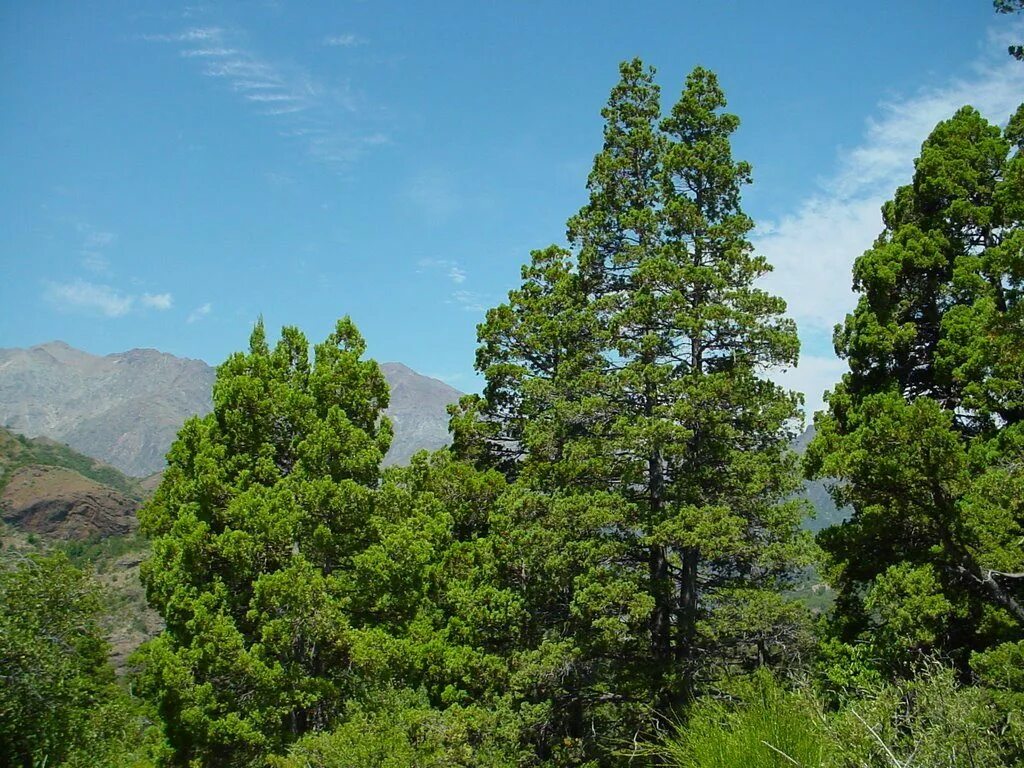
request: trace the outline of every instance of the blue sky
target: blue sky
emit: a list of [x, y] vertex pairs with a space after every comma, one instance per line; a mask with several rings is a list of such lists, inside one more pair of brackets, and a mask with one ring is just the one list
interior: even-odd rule
[[784, 380], [807, 393], [811, 408], [842, 369], [831, 353], [831, 328], [851, 306], [849, 266], [880, 230], [879, 204], [908, 176], [919, 145], [933, 124], [969, 102], [1000, 123], [1024, 97], [1024, 66], [1005, 56], [1007, 38], [1024, 37], [1021, 21], [995, 14], [987, 0], [826, 3], [697, 2], [281, 2], [181, 4], [165, 3], [8, 2], [0, 8], [0, 347], [25, 346], [57, 338], [97, 354], [148, 346], [216, 364], [242, 345], [260, 312], [271, 328], [294, 323], [318, 341], [342, 314], [353, 316], [378, 360], [398, 360], [467, 391], [480, 386], [472, 371], [476, 323], [514, 285], [531, 249], [564, 242], [564, 221], [584, 202], [586, 174], [601, 137], [600, 112], [622, 59], [638, 56], [657, 67], [666, 107], [676, 99], [686, 73], [697, 64], [715, 69], [742, 124], [733, 151], [754, 165], [754, 183], [744, 194], [745, 209], [759, 224], [756, 244], [778, 267], [767, 284], [786, 297], [802, 332], [804, 359]]

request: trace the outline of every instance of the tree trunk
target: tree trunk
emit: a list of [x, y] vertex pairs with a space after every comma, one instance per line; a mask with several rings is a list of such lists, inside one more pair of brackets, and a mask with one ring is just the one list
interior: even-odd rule
[[682, 668], [682, 684], [678, 691], [676, 705], [682, 705], [691, 700], [693, 695], [696, 654], [695, 642], [698, 611], [698, 588], [697, 579], [700, 551], [698, 547], [685, 547], [681, 553], [681, 564], [679, 580], [679, 592], [674, 653], [676, 664]]

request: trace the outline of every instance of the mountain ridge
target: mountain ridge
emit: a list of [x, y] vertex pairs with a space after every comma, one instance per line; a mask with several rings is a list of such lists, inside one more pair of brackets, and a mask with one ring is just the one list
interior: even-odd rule
[[[177, 356], [152, 348], [137, 348], [105, 355], [94, 355], [57, 339], [25, 348], [0, 348], [0, 425], [31, 438], [46, 437], [64, 443], [77, 451], [99, 459], [138, 479], [162, 471], [166, 453], [186, 418], [211, 412], [216, 369], [201, 360]], [[442, 381], [418, 373], [400, 362], [379, 363], [391, 390], [391, 403], [386, 413], [392, 420], [396, 433], [385, 464], [405, 463], [419, 449], [433, 450], [447, 445], [447, 405], [458, 400], [462, 393]]]

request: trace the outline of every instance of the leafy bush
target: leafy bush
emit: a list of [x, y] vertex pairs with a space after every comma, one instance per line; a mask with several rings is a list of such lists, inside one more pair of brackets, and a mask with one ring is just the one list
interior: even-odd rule
[[48, 556], [7, 555], [0, 564], [0, 742], [0, 763], [21, 766], [144, 766], [145, 727], [135, 702], [117, 684], [108, 661], [108, 647], [99, 623], [101, 609], [96, 585], [61, 553]]

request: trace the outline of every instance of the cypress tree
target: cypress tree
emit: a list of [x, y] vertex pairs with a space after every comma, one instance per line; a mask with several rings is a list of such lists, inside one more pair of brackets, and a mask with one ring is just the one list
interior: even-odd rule
[[714, 74], [699, 67], [689, 75], [679, 101], [663, 120], [653, 71], [636, 59], [620, 66], [621, 77], [604, 110], [604, 144], [588, 180], [589, 200], [567, 225], [571, 252], [554, 247], [534, 253], [520, 287], [480, 325], [477, 367], [488, 379], [483, 399], [466, 402], [454, 421], [458, 446], [482, 461], [498, 461], [516, 482], [504, 501], [523, 557], [519, 578], [534, 620], [527, 632], [533, 651], [524, 684], [539, 706], [538, 738], [568, 762], [610, 753], [596, 749], [597, 738], [627, 738], [690, 698], [701, 683], [721, 671], [777, 660], [792, 649], [795, 611], [777, 592], [808, 548], [797, 528], [803, 507], [786, 499], [799, 485], [789, 446], [799, 419], [799, 397], [764, 378], [770, 367], [795, 364], [799, 342], [782, 300], [759, 289], [755, 282], [771, 268], [747, 240], [753, 223], [739, 208], [740, 189], [751, 178], [749, 165], [732, 159], [730, 140], [739, 119], [722, 111], [726, 101]]

